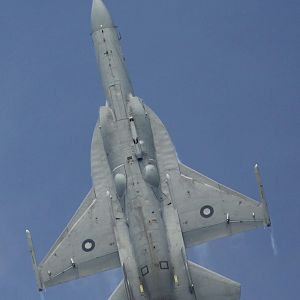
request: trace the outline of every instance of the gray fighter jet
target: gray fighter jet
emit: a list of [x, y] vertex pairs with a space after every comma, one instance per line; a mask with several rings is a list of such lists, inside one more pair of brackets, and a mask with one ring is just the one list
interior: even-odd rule
[[91, 19], [93, 42], [107, 100], [106, 105], [100, 107], [98, 120], [93, 134], [91, 150], [91, 171], [93, 185], [76, 213], [44, 259], [38, 264], [36, 260], [30, 232], [26, 231], [38, 288], [40, 290], [86, 276], [116, 268], [122, 268], [124, 278], [109, 299], [114, 300], [162, 299], [235, 300], [240, 299], [240, 285], [233, 281], [187, 260], [186, 248], [240, 232], [271, 224], [258, 166], [254, 166], [260, 193], [260, 201], [253, 200], [197, 172], [181, 163], [177, 157], [175, 148], [165, 127], [156, 114], [134, 92], [126, 67], [120, 44], [120, 37], [107, 9], [101, 0], [93, 0]]

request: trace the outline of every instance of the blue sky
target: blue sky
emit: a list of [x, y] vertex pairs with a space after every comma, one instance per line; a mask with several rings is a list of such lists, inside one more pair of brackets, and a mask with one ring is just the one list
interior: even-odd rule
[[[257, 190], [252, 167], [257, 160], [260, 164], [270, 208], [276, 249], [272, 249], [270, 230], [259, 230], [220, 240], [189, 250], [189, 259], [242, 283], [242, 300], [299, 300], [300, 256], [299, 219], [300, 209], [298, 188], [300, 176], [299, 146], [300, 142], [300, 2], [296, 0], [200, 0], [154, 0], [150, 1], [132, 0], [123, 1], [111, 0], [106, 2], [122, 34], [124, 50], [136, 94], [157, 112], [169, 130], [181, 161], [207, 175], [245, 194], [257, 198]], [[1, 138], [0, 157], [0, 239], [0, 284], [1, 300], [39, 300], [25, 238], [25, 230], [28, 226], [32, 231], [39, 261], [44, 256], [77, 208], [91, 185], [89, 158], [91, 137], [99, 105], [103, 105], [105, 101], [97, 69], [90, 33], [90, 16], [91, 0], [11, 1], [0, 1], [0, 26], [1, 36], [0, 59], [0, 134]], [[121, 273], [116, 270], [47, 290], [45, 296], [47, 300], [107, 299], [121, 277]]]

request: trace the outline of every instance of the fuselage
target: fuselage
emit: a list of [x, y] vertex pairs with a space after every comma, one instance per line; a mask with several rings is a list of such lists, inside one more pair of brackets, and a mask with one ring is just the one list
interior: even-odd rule
[[39, 291], [49, 287], [86, 276], [120, 267], [123, 272], [123, 279], [111, 295], [109, 300], [206, 300], [211, 299], [240, 300], [240, 284], [212, 271], [206, 269], [188, 260], [185, 248], [261, 226], [270, 226], [271, 223], [258, 166], [254, 166], [262, 202], [256, 201], [225, 186], [182, 164], [178, 159], [175, 147], [164, 125], [157, 115], [135, 94], [129, 77], [120, 44], [120, 37], [108, 11], [101, 0], [93, 0], [92, 17], [92, 35], [99, 69], [106, 98], [106, 104], [100, 107], [99, 115], [93, 135], [91, 147], [91, 163], [92, 187], [78, 209], [41, 263], [37, 264], [30, 232], [26, 231], [28, 243]]
[[[173, 284], [172, 263], [169, 256], [167, 233], [162, 215], [162, 203], [164, 196], [160, 187], [160, 181], [151, 126], [144, 104], [140, 98], [135, 97], [122, 52], [119, 41], [119, 35], [102, 1], [94, 1], [92, 17], [92, 35], [104, 90], [106, 95], [107, 105], [100, 110], [100, 128], [107, 157], [111, 171], [114, 177], [115, 189], [121, 207], [126, 219], [130, 241], [133, 248], [133, 253], [136, 263], [137, 270], [129, 272], [129, 274], [136, 273], [139, 279], [139, 293], [150, 299], [173, 299]], [[120, 256], [120, 260], [125, 269], [130, 269], [131, 265], [126, 265], [126, 257]], [[128, 283], [136, 281], [136, 277], [131, 279], [128, 274]], [[132, 297], [137, 298], [133, 288]]]

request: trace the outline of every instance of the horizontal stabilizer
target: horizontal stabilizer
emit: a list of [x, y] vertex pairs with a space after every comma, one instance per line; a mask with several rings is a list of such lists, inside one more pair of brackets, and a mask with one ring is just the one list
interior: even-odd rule
[[124, 283], [124, 280], [122, 280], [118, 286], [112, 294], [109, 299], [110, 300], [126, 300], [127, 298], [126, 291]]
[[194, 263], [189, 261], [189, 267], [194, 286], [195, 293], [198, 300], [240, 300], [240, 292], [241, 294], [240, 284], [212, 271], [204, 268]]

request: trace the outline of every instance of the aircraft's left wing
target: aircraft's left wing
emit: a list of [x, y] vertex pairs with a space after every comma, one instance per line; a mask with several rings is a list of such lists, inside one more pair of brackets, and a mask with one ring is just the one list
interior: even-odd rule
[[[177, 209], [185, 245], [187, 247], [199, 244], [215, 239], [223, 237], [262, 226], [270, 226], [270, 221], [267, 204], [264, 197], [263, 188], [257, 165], [255, 170], [260, 190], [260, 195], [261, 201], [259, 202], [241, 194], [189, 168], [178, 161], [176, 151], [174, 146], [165, 127], [153, 111], [147, 106], [147, 111], [150, 117], [153, 132], [159, 171], [161, 179], [161, 187], [165, 194], [168, 194], [171, 201]], [[187, 146], [191, 142], [187, 139]]]
[[175, 195], [174, 197], [179, 215], [181, 226], [186, 247], [196, 245], [211, 240], [235, 234], [240, 232], [257, 228], [263, 226], [271, 226], [267, 205], [264, 198], [259, 202], [229, 188], [187, 167], [179, 162], [180, 176], [171, 177], [169, 183]]
[[38, 266], [36, 271], [37, 275], [38, 286], [42, 289], [85, 276], [115, 268], [120, 266], [117, 246], [111, 223], [111, 218], [106, 199], [96, 198], [93, 187], [65, 229], [42, 262]]

